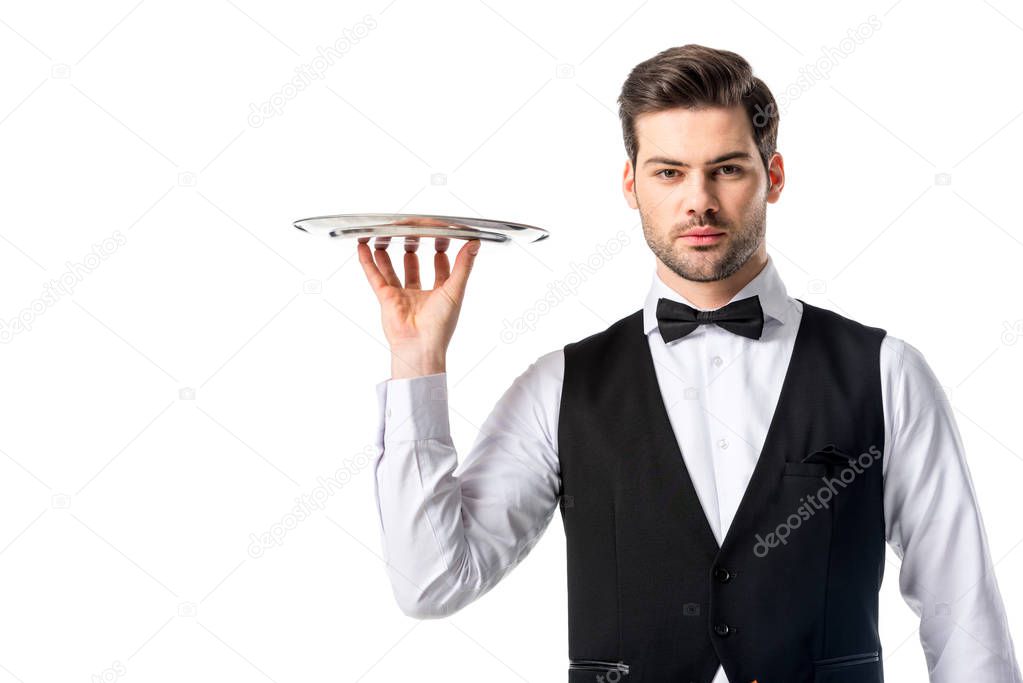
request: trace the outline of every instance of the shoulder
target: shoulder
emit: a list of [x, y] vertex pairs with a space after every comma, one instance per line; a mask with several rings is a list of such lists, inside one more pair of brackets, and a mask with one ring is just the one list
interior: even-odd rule
[[581, 352], [600, 353], [608, 345], [620, 340], [622, 336], [629, 334], [640, 335], [643, 321], [643, 310], [639, 309], [616, 321], [603, 330], [591, 334], [566, 344], [563, 351], [569, 354]]
[[833, 310], [813, 305], [797, 299], [798, 303], [802, 305], [802, 313], [804, 317], [808, 315], [834, 329], [875, 339], [879, 342], [887, 335], [887, 331], [883, 328], [860, 321], [839, 313]]
[[892, 440], [905, 439], [906, 430], [926, 424], [937, 424], [935, 420], [952, 420], [948, 395], [921, 349], [901, 338], [888, 333], [881, 344], [880, 363], [880, 376], [885, 417]]
[[537, 358], [516, 376], [499, 401], [506, 408], [514, 411], [526, 411], [521, 416], [538, 418], [548, 427], [552, 421], [550, 417], [560, 403], [564, 373], [564, 355], [562, 349], [556, 349], [543, 354]]
[[891, 334], [886, 334], [881, 345], [881, 360], [882, 378], [892, 390], [900, 389], [908, 384], [915, 386], [918, 390], [925, 387], [930, 391], [943, 392], [934, 371], [922, 351], [904, 339]]
[[543, 354], [535, 359], [519, 377], [517, 381], [524, 381], [533, 385], [560, 386], [564, 373], [564, 350], [559, 348]]

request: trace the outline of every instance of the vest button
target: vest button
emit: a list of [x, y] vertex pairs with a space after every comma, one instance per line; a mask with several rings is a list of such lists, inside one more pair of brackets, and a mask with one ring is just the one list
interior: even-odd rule
[[725, 637], [735, 630], [728, 625], [721, 623], [714, 625], [714, 631], [718, 636]]
[[722, 567], [716, 567], [713, 572], [713, 575], [715, 579], [722, 583], [727, 583], [733, 578], [734, 574], [728, 570]]

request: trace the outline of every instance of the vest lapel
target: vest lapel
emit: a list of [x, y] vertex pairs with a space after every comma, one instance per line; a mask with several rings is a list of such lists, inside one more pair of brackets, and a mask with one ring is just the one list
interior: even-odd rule
[[[791, 357], [766, 437], [754, 470], [729, 529], [724, 531], [722, 545], [718, 544], [705, 512], [701, 515], [704, 523], [700, 526], [701, 542], [712, 544], [715, 549], [728, 546], [734, 537], [733, 529], [742, 528], [748, 518], [755, 515], [773, 483], [774, 475], [782, 466], [786, 445], [781, 442], [779, 423], [783, 416], [788, 416], [790, 409], [789, 403], [797, 399], [792, 395], [795, 378], [803, 372], [800, 366], [805, 360], [807, 317], [814, 315], [805, 304], [797, 332]], [[648, 404], [659, 406], [651, 426], [660, 447], [660, 451], [675, 459], [680, 471], [680, 494], [699, 504], [699, 499], [678, 444], [678, 439], [673, 429], [664, 404], [647, 338], [640, 332], [630, 337], [641, 341], [643, 381], [639, 384], [655, 394], [647, 397]], [[643, 322], [641, 317], [637, 319], [638, 327]]]

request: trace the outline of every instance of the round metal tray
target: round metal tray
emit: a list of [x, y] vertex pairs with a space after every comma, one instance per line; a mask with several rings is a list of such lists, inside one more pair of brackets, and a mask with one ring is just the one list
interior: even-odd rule
[[378, 243], [390, 241], [381, 238], [397, 237], [414, 238], [452, 238], [469, 240], [474, 239], [499, 243], [534, 243], [549, 237], [548, 230], [525, 224], [492, 219], [420, 214], [386, 213], [361, 213], [357, 214], [342, 214], [307, 218], [295, 221], [294, 227], [307, 233], [336, 238], [359, 238], [364, 242], [376, 236]]

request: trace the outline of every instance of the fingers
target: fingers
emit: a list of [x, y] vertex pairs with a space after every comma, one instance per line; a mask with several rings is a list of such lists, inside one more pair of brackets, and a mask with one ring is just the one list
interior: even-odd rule
[[[380, 273], [388, 285], [401, 288], [401, 284], [394, 270], [387, 252], [387, 246], [388, 242], [384, 242], [382, 248], [379, 246], [373, 250], [373, 256]], [[378, 245], [382, 244], [378, 241]]]
[[416, 252], [419, 244], [419, 237], [407, 237], [405, 241], [404, 267], [405, 281], [405, 285], [406, 289], [421, 289], [419, 262]]
[[450, 275], [450, 265], [446, 251], [450, 243], [450, 238], [438, 238], [435, 242], [436, 252], [434, 258], [434, 268], [435, 274], [434, 289], [441, 287]]
[[380, 272], [372, 257], [370, 248], [366, 242], [360, 239], [357, 248], [360, 263], [369, 282], [375, 293], [380, 289], [387, 286], [388, 283]]
[[468, 240], [458, 252], [454, 266], [446, 285], [451, 288], [453, 297], [460, 302], [464, 294], [466, 284], [478, 251], [482, 242], [478, 239]]
[[[446, 251], [450, 243], [449, 238], [438, 238], [435, 243], [434, 269], [435, 273], [434, 289], [442, 287], [450, 280], [451, 295], [459, 299], [463, 296], [467, 280], [481, 243], [479, 239], [468, 240], [459, 251], [452, 271]], [[375, 292], [385, 287], [390, 286], [401, 288], [401, 284], [395, 271], [386, 248], [389, 242], [376, 241], [378, 247], [371, 249], [367, 240], [359, 239], [358, 248], [359, 261], [367, 278]], [[418, 256], [416, 252], [419, 241], [406, 241], [404, 258], [405, 289], [422, 289]]]

